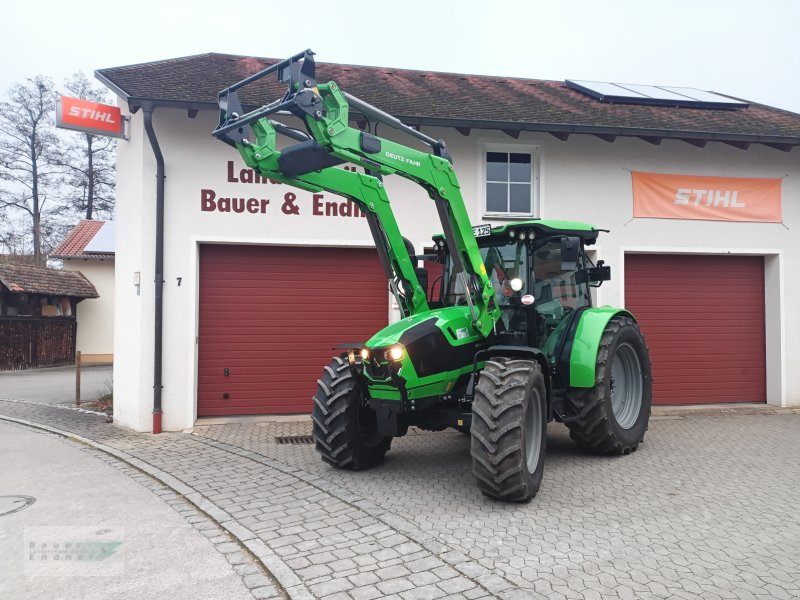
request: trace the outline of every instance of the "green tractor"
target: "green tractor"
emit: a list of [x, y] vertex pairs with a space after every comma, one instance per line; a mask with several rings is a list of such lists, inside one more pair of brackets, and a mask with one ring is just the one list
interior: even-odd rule
[[[313, 437], [322, 459], [339, 468], [361, 470], [381, 463], [394, 437], [404, 436], [412, 426], [435, 431], [451, 427], [471, 435], [472, 469], [479, 487], [484, 494], [506, 501], [528, 501], [538, 492], [544, 470], [547, 422], [557, 419], [568, 427], [573, 440], [591, 452], [624, 455], [636, 450], [649, 424], [652, 380], [648, 352], [635, 318], [624, 309], [592, 306], [591, 288], [610, 278], [610, 268], [590, 261], [585, 248], [595, 243], [600, 230], [580, 222], [533, 220], [495, 227], [470, 224], [451, 158], [443, 141], [435, 140], [338, 88], [335, 82], [316, 83], [313, 53], [306, 50], [219, 92], [220, 121], [213, 135], [239, 150], [246, 163], [265, 177], [315, 192], [325, 190], [355, 201], [365, 211], [377, 251], [402, 317], [357, 347], [345, 348], [325, 367], [313, 399]], [[395, 173], [420, 185], [436, 206], [443, 233], [433, 237], [433, 251], [420, 256], [400, 233], [381, 178]], [[244, 113], [236, 90], [272, 73], [289, 86], [282, 99]], [[432, 152], [423, 152], [348, 126], [351, 109], [359, 112], [362, 119], [391, 126], [429, 145]], [[305, 132], [268, 118], [276, 112], [301, 118]], [[277, 133], [298, 142], [278, 151]], [[338, 168], [343, 162], [358, 165], [366, 172], [357, 173]], [[423, 260], [433, 267], [430, 271], [418, 265]]]

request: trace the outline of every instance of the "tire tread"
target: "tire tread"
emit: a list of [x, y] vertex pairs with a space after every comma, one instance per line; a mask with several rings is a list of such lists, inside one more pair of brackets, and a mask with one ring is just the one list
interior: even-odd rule
[[[526, 459], [522, 432], [523, 426], [524, 404], [529, 387], [534, 382], [541, 382], [542, 392], [544, 387], [540, 364], [534, 361], [493, 358], [486, 362], [475, 391], [471, 432], [472, 438], [471, 452], [473, 461], [473, 472], [479, 489], [485, 494], [503, 500], [521, 502], [530, 500], [537, 493], [540, 481], [532, 482], [531, 475], [527, 473]], [[545, 460], [543, 452], [539, 461]]]
[[361, 470], [375, 466], [382, 461], [391, 444], [391, 438], [387, 437], [371, 448], [355, 443], [357, 425], [352, 417], [353, 409], [352, 402], [358, 402], [358, 398], [353, 392], [356, 384], [347, 362], [341, 356], [334, 356], [330, 364], [323, 367], [323, 377], [318, 380], [316, 393], [313, 398], [312, 423], [312, 433], [315, 443], [315, 448], [325, 462], [340, 468], [352, 470]]
[[[644, 436], [645, 427], [638, 439], [624, 441], [617, 435], [612, 424], [613, 414], [608, 414], [606, 394], [606, 374], [610, 368], [609, 357], [611, 344], [623, 328], [633, 328], [640, 337], [646, 353], [647, 349], [637, 323], [628, 316], [616, 316], [610, 320], [603, 333], [599, 346], [596, 364], [595, 385], [590, 388], [570, 388], [566, 397], [568, 405], [575, 419], [566, 423], [570, 431], [570, 436], [578, 445], [591, 452], [599, 454], [626, 455], [636, 451]], [[645, 356], [648, 363], [647, 373], [650, 373], [649, 358]], [[646, 407], [649, 416], [650, 407], [649, 402]], [[644, 383], [649, 386], [649, 381]]]

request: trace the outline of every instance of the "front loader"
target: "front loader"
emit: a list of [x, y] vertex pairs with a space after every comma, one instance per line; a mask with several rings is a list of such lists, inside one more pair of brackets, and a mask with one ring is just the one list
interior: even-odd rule
[[[611, 277], [608, 266], [590, 264], [584, 249], [596, 241], [599, 230], [576, 222], [530, 221], [493, 228], [487, 225], [471, 227], [451, 158], [444, 142], [431, 138], [339, 88], [335, 82], [317, 83], [312, 51], [306, 51], [279, 62], [219, 93], [220, 122], [213, 135], [239, 150], [247, 165], [266, 177], [312, 191], [326, 190], [353, 200], [365, 211], [378, 254], [403, 318], [376, 333], [360, 347], [346, 349], [325, 367], [313, 400], [313, 437], [323, 460], [337, 467], [358, 470], [380, 464], [394, 437], [404, 436], [410, 426], [439, 431], [449, 426], [471, 435], [472, 469], [479, 488], [487, 495], [510, 501], [529, 501], [540, 488], [544, 466], [547, 422], [554, 419], [566, 424], [577, 443], [594, 452], [626, 454], [636, 449], [643, 438], [650, 414], [651, 374], [647, 348], [633, 316], [620, 308], [592, 308], [589, 288]], [[420, 185], [435, 204], [443, 233], [433, 238], [435, 253], [418, 257], [399, 231], [381, 178], [395, 173]], [[289, 87], [282, 99], [245, 113], [237, 90], [274, 72]], [[364, 118], [393, 127], [427, 144], [432, 152], [423, 152], [349, 126], [352, 109]], [[415, 265], [420, 257], [440, 263], [443, 272], [426, 295], [427, 273]], [[302, 120], [305, 133], [269, 118], [276, 114], [290, 114]], [[292, 137], [297, 143], [278, 151], [276, 133]], [[363, 167], [364, 175], [337, 168], [345, 162]]]

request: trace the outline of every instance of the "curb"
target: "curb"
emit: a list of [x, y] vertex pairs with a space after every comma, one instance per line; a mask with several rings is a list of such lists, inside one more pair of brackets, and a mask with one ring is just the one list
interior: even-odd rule
[[720, 416], [734, 416], [800, 414], [800, 406], [796, 405], [784, 406], [779, 406], [764, 404], [744, 403], [738, 406], [733, 404], [712, 405], [708, 404], [696, 405], [660, 405], [652, 407], [651, 416], [656, 417]]
[[276, 582], [281, 591], [292, 600], [314, 600], [314, 597], [288, 565], [251, 531], [234, 520], [227, 512], [175, 477], [131, 455], [105, 444], [99, 443], [83, 436], [46, 425], [6, 415], [0, 415], [0, 420], [15, 423], [55, 434], [101, 451], [134, 468], [148, 475], [181, 496], [189, 503], [205, 514], [220, 527], [226, 531], [243, 547], [249, 551]]

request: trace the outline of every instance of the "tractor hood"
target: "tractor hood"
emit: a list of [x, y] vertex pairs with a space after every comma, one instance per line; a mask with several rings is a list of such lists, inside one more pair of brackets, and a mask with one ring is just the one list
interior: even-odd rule
[[[397, 374], [402, 376], [407, 393], [411, 398], [440, 395], [447, 392], [460, 374], [468, 372], [472, 367], [475, 353], [485, 345], [485, 340], [476, 330], [468, 307], [458, 306], [436, 309], [405, 318], [381, 330], [367, 342], [366, 347], [373, 356], [369, 369], [374, 381], [389, 377], [389, 371], [375, 371], [374, 366], [379, 368], [387, 362], [386, 350], [398, 345], [402, 346], [402, 359], [394, 364], [399, 367]], [[395, 397], [399, 391], [370, 388], [372, 397]], [[376, 382], [380, 386], [385, 382]]]
[[465, 306], [457, 306], [431, 310], [404, 318], [382, 329], [366, 342], [366, 347], [372, 349], [386, 347], [399, 343], [407, 346], [423, 337], [432, 333], [434, 328], [438, 331], [437, 335], [443, 334], [451, 346], [458, 346], [473, 342], [481, 337], [473, 326], [469, 308]]

